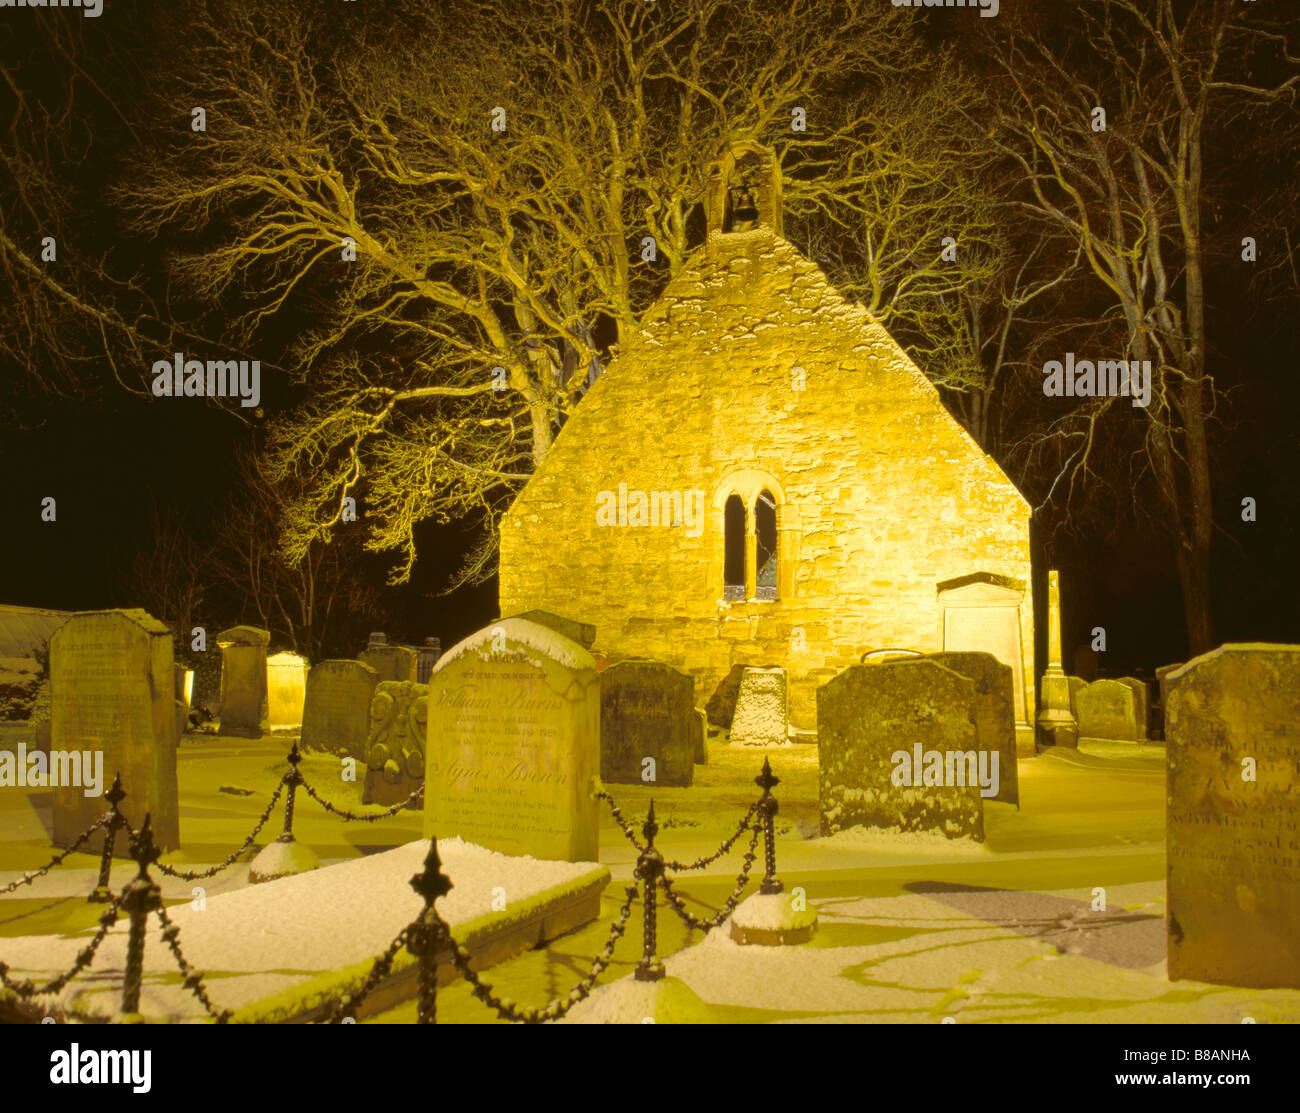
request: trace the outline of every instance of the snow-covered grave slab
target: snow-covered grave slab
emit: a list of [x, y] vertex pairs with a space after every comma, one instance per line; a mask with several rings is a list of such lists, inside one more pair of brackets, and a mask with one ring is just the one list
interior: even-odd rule
[[[324, 1017], [336, 999], [364, 982], [374, 960], [417, 915], [423, 904], [408, 882], [423, 867], [429, 840], [418, 840], [388, 852], [208, 898], [202, 912], [190, 904], [171, 906], [167, 914], [180, 929], [179, 944], [188, 963], [203, 974], [214, 1008], [235, 1010], [235, 1022], [308, 1021]], [[436, 906], [480, 970], [598, 918], [601, 893], [611, 878], [606, 866], [507, 856], [453, 837], [438, 842], [443, 867], [454, 887]], [[36, 1008], [60, 1020], [68, 1013], [109, 1018], [119, 1009], [128, 924], [123, 916], [104, 940], [90, 967], [58, 995], [33, 998]], [[150, 915], [140, 1010], [146, 1021], [190, 1022], [206, 1019], [200, 1002], [183, 987], [181, 973], [163, 941], [157, 915]], [[11, 966], [11, 977], [42, 983], [70, 967], [92, 931], [66, 936], [27, 936], [0, 940], [0, 958]], [[416, 995], [416, 961], [403, 946], [395, 958], [391, 978], [378, 986], [356, 1014], [362, 1020]], [[446, 961], [440, 965], [439, 983], [452, 981], [456, 973]]]

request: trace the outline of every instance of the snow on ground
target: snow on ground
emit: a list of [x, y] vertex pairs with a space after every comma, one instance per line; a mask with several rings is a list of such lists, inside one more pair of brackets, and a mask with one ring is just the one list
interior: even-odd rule
[[[423, 839], [384, 853], [213, 897], [201, 909], [192, 904], [170, 908], [168, 915], [180, 929], [180, 944], [189, 963], [209, 972], [209, 987], [216, 1007], [234, 1009], [294, 983], [375, 957], [420, 913], [423, 903], [408, 882], [422, 867], [430, 843]], [[493, 913], [494, 897], [505, 899], [504, 919], [543, 893], [590, 877], [599, 868], [590, 863], [551, 862], [503, 855], [454, 838], [439, 840], [439, 853], [454, 888], [437, 903], [440, 912], [453, 929]], [[147, 1016], [198, 1017], [198, 1003], [173, 982], [177, 969], [161, 938], [159, 922], [152, 916], [146, 947], [146, 984], [141, 1011]], [[71, 965], [86, 936], [67, 937], [33, 936], [4, 939], [3, 955], [16, 974], [40, 982]], [[91, 968], [98, 973], [123, 968], [127, 923], [124, 917], [109, 932]], [[117, 994], [99, 994], [96, 1001], [78, 1003], [77, 1011], [104, 1011]]]

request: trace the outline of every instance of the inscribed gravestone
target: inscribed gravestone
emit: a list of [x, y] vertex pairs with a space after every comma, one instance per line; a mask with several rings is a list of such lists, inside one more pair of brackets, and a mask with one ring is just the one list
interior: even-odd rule
[[1102, 679], [1091, 683], [1074, 694], [1081, 738], [1135, 741], [1144, 736], [1139, 734], [1138, 697], [1131, 686], [1116, 680]]
[[238, 626], [219, 633], [216, 638], [222, 651], [220, 734], [248, 738], [260, 738], [268, 726], [266, 652], [270, 632], [258, 628]]
[[[1186, 978], [1235, 986], [1300, 988], [1300, 645], [1228, 644], [1193, 660], [1172, 676], [1167, 719], [1167, 881], [1168, 975], [1171, 980]], [[1254, 781], [1242, 778], [1245, 758], [1254, 759]]]
[[271, 728], [297, 728], [301, 726], [305, 701], [305, 690], [308, 665], [306, 659], [292, 652], [282, 652], [267, 659], [268, 719]]
[[301, 738], [302, 748], [350, 756], [361, 762], [364, 758], [370, 720], [370, 708], [378, 678], [374, 669], [356, 660], [335, 659], [316, 663], [307, 674]]
[[770, 668], [747, 668], [743, 671], [732, 724], [730, 740], [733, 744], [761, 746], [766, 745], [784, 745], [788, 739], [788, 722], [786, 672], [782, 667]]
[[[180, 846], [176, 764], [174, 676], [171, 635], [163, 624], [139, 609], [79, 613], [54, 632], [50, 642], [51, 748], [54, 753], [102, 753], [102, 793], [120, 772], [126, 796], [121, 810], [135, 828], [151, 813], [155, 839], [162, 850], [174, 850]], [[54, 844], [66, 847], [108, 808], [102, 795], [88, 797], [78, 784], [54, 788]], [[128, 853], [127, 839], [117, 838], [114, 851], [123, 857]], [[96, 853], [103, 844], [99, 834], [83, 847]]]
[[417, 674], [417, 653], [409, 647], [393, 645], [370, 646], [359, 655], [359, 660], [374, 669], [380, 681], [415, 681]]
[[366, 743], [366, 770], [362, 798], [363, 803], [394, 804], [404, 800], [424, 783], [427, 729], [427, 695], [424, 686], [412, 681], [380, 681], [377, 686], [370, 707], [370, 728]]
[[545, 859], [594, 862], [598, 854], [598, 805], [593, 791], [600, 764], [600, 694], [594, 658], [582, 646], [544, 626], [512, 617], [477, 632], [450, 649], [437, 663], [429, 683], [424, 836], [454, 836], [510, 854], [528, 854]]
[[978, 652], [945, 652], [928, 655], [929, 659], [972, 681], [975, 686], [974, 718], [977, 750], [997, 751], [999, 755], [999, 790], [994, 799], [1018, 805], [1018, 762], [1016, 742], [1013, 679], [1014, 671], [991, 654]]
[[1149, 685], [1143, 680], [1131, 677], [1120, 677], [1118, 682], [1129, 686], [1133, 691], [1137, 701], [1136, 723], [1138, 740], [1147, 740], [1149, 733], [1151, 694]]
[[[983, 840], [983, 811], [973, 710], [975, 683], [929, 659], [853, 665], [817, 690], [821, 834], [829, 835], [854, 826], [897, 827], [905, 831], [938, 831], [950, 838], [965, 836]], [[991, 773], [995, 756], [1000, 766], [1000, 755], [986, 755], [985, 768]]]
[[[664, 663], [650, 660], [625, 660], [610, 666], [601, 673], [600, 689], [601, 711], [601, 779], [608, 783], [633, 784], [647, 783], [680, 787], [692, 784], [695, 759], [693, 733], [695, 729], [694, 682], [690, 675]], [[645, 780], [646, 758], [654, 759], [654, 779]]]

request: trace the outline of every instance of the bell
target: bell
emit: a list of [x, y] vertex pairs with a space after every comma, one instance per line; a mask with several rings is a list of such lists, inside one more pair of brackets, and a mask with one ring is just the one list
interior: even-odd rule
[[759, 214], [752, 194], [748, 187], [743, 186], [734, 191], [734, 195], [731, 226], [731, 231], [737, 231], [746, 230], [753, 227], [758, 221]]

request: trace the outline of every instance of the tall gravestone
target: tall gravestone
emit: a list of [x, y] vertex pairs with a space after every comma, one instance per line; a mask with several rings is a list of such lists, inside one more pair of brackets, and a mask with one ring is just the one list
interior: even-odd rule
[[1136, 740], [1145, 741], [1149, 736], [1149, 732], [1151, 704], [1151, 689], [1146, 681], [1132, 677], [1120, 677], [1118, 682], [1127, 686], [1133, 691], [1136, 701]]
[[784, 668], [758, 668], [746, 667], [742, 675], [731, 728], [730, 740], [732, 744], [760, 746], [771, 745], [784, 745], [788, 739], [788, 717], [786, 672]]
[[415, 681], [417, 676], [417, 653], [409, 647], [389, 644], [369, 647], [359, 655], [359, 660], [374, 669], [380, 681]]
[[427, 724], [427, 700], [425, 687], [413, 681], [380, 681], [377, 686], [370, 707], [370, 727], [365, 750], [366, 769], [362, 799], [363, 803], [394, 804], [404, 800], [424, 783]]
[[238, 626], [217, 634], [217, 640], [222, 652], [220, 723], [219, 734], [255, 739], [261, 737], [268, 727], [266, 651], [269, 640], [269, 631], [247, 626]]
[[[983, 812], [974, 716], [975, 684], [929, 658], [851, 666], [817, 691], [821, 832], [826, 836], [854, 826], [897, 827], [904, 831], [937, 831], [951, 838], [967, 836], [983, 840]], [[992, 770], [992, 755], [986, 757], [986, 768]]]
[[[1045, 744], [1067, 748], [1075, 748], [1080, 731], [1074, 709], [1075, 692], [1063, 668], [1061, 654], [1061, 618], [1059, 573], [1055, 570], [1048, 570], [1048, 665], [1041, 679], [1040, 709], [1036, 722], [1037, 734]], [[1022, 742], [1020, 756], [1034, 756], [1036, 745], [1025, 746]]]
[[692, 783], [695, 760], [693, 732], [695, 728], [694, 683], [692, 676], [665, 663], [648, 660], [625, 660], [610, 666], [601, 673], [600, 688], [601, 712], [601, 748], [600, 777], [607, 783], [688, 786]]
[[[50, 643], [51, 752], [69, 755], [102, 754], [101, 796], [85, 796], [84, 786], [62, 785], [54, 789], [54, 844], [66, 847], [108, 809], [102, 793], [119, 773], [126, 796], [121, 806], [124, 816], [137, 829], [149, 812], [156, 842], [165, 852], [180, 846], [175, 737], [175, 683], [171, 636], [166, 626], [139, 609], [77, 613], [53, 633]], [[119, 857], [128, 854], [127, 840], [119, 835], [114, 848]], [[99, 833], [83, 848], [96, 853], [103, 845]]]
[[269, 657], [267, 661], [268, 721], [271, 728], [289, 729], [301, 727], [305, 701], [305, 692], [308, 664], [307, 660], [298, 654], [285, 651]]
[[1248, 987], [1300, 987], [1300, 645], [1229, 644], [1196, 658], [1172, 675], [1167, 718], [1167, 912], [1169, 977]]
[[1074, 700], [1077, 711], [1080, 737], [1109, 740], [1136, 741], [1145, 736], [1139, 729], [1139, 698], [1132, 686], [1117, 680], [1100, 679], [1077, 691]]
[[552, 629], [520, 618], [508, 618], [477, 632], [448, 650], [438, 662], [429, 683], [424, 837], [455, 836], [509, 854], [527, 854], [544, 859], [593, 862], [598, 856], [598, 802], [593, 794], [600, 764], [600, 694], [595, 662], [588, 650]]
[[976, 746], [978, 750], [996, 750], [999, 754], [999, 791], [994, 799], [1018, 805], [1018, 764], [1014, 694], [1013, 670], [991, 654], [980, 652], [946, 652], [928, 655], [929, 659], [972, 681], [975, 687], [973, 715], [976, 729]]
[[378, 679], [374, 669], [358, 661], [346, 659], [320, 661], [308, 671], [300, 744], [305, 749], [323, 751], [364, 760], [366, 743], [370, 727], [370, 709]]

